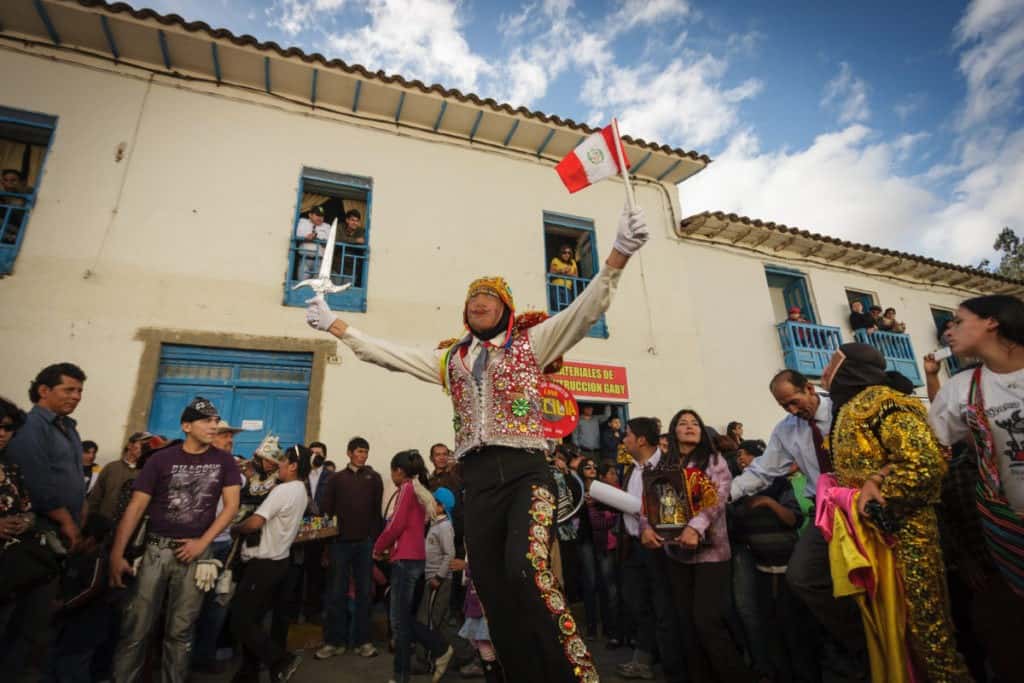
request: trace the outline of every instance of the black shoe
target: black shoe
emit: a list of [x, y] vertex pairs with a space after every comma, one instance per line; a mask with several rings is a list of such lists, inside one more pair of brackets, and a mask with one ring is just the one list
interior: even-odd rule
[[290, 679], [297, 669], [302, 661], [302, 656], [295, 654], [288, 654], [282, 662], [271, 667], [270, 674], [271, 681], [274, 683], [284, 683]]

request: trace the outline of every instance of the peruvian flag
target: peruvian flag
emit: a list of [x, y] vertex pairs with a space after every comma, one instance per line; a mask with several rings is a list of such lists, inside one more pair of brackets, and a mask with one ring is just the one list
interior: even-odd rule
[[[621, 168], [618, 151], [619, 147], [613, 126], [609, 125], [600, 131], [589, 136], [583, 141], [554, 168], [571, 194], [608, 177], [620, 174]], [[631, 166], [629, 159], [625, 158], [626, 170]]]

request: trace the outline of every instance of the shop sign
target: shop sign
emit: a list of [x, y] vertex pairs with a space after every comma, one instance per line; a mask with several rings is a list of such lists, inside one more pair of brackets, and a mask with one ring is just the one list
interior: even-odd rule
[[548, 377], [567, 389], [579, 400], [591, 400], [625, 402], [629, 400], [629, 391], [627, 373], [625, 366], [573, 361], [565, 361], [559, 372]]

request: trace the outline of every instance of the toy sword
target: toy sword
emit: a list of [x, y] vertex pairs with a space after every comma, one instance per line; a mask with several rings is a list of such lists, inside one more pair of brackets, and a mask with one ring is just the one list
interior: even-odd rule
[[317, 278], [302, 280], [293, 286], [293, 290], [308, 285], [317, 295], [332, 294], [345, 290], [351, 286], [351, 282], [336, 286], [331, 279], [331, 273], [337, 229], [337, 218], [335, 218], [331, 226], [324, 255], [322, 257], [319, 274]]

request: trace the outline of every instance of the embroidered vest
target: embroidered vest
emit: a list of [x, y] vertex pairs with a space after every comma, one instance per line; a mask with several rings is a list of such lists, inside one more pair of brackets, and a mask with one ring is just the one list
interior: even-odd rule
[[459, 458], [470, 449], [484, 445], [498, 445], [516, 448], [542, 449], [547, 446], [543, 432], [541, 406], [538, 387], [543, 376], [532, 350], [528, 332], [515, 334], [510, 345], [501, 352], [501, 357], [490, 362], [480, 383], [475, 380], [459, 353], [449, 353], [447, 371], [454, 412], [455, 456]]

